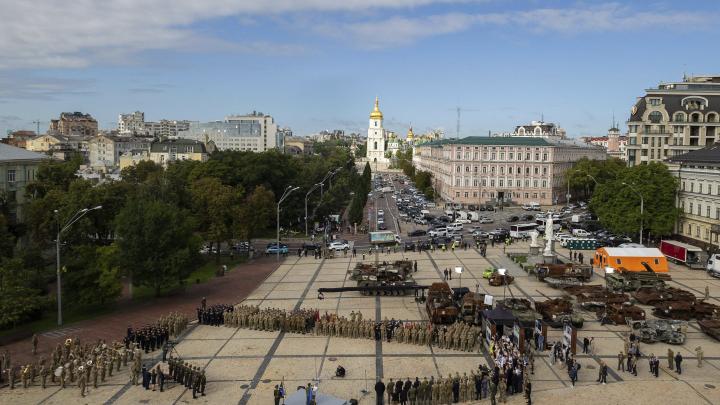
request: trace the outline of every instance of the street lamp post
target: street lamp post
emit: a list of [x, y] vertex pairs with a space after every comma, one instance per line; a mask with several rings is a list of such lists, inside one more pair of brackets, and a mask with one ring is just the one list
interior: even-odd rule
[[644, 198], [642, 194], [632, 185], [628, 183], [624, 182], [622, 182], [622, 184], [627, 186], [640, 197], [640, 229], [639, 242], [642, 246], [643, 240], [643, 226], [644, 204]]
[[61, 257], [60, 253], [61, 245], [61, 234], [68, 229], [75, 223], [90, 212], [95, 210], [99, 210], [103, 207], [99, 205], [90, 209], [84, 208], [75, 213], [65, 225], [61, 227], [59, 217], [59, 210], [54, 210], [57, 221], [56, 250], [56, 267], [57, 301], [57, 322], [58, 326], [62, 326], [63, 322], [62, 317], [62, 291], [61, 268]]
[[280, 206], [283, 201], [293, 192], [299, 189], [299, 187], [288, 186], [279, 200], [277, 204], [277, 224], [276, 222], [277, 230], [276, 252], [277, 262], [280, 258]]
[[309, 236], [308, 223], [308, 198], [310, 194], [320, 186], [323, 184], [321, 183], [317, 183], [306, 193], [305, 202], [305, 226], [306, 236]]

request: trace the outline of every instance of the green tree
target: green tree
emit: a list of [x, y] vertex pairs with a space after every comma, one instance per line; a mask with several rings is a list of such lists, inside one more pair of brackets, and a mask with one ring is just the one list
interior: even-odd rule
[[83, 245], [71, 249], [72, 254], [68, 255], [64, 266], [66, 269], [63, 286], [64, 290], [63, 294], [67, 297], [67, 301], [78, 307], [88, 307], [94, 305], [103, 305], [114, 300], [120, 296], [122, 290], [121, 273], [118, 263], [118, 249], [116, 245], [104, 246], [97, 247], [93, 245]]
[[206, 177], [195, 181], [192, 185], [191, 192], [195, 206], [195, 213], [197, 217], [200, 228], [206, 240], [214, 242], [218, 248], [217, 258], [219, 261], [220, 250], [219, 248], [222, 242], [229, 242], [233, 237], [233, 223], [237, 213], [238, 207], [238, 201], [241, 193], [229, 186], [223, 185], [218, 178]]
[[[641, 219], [645, 233], [655, 236], [662, 236], [672, 233], [680, 211], [675, 207], [677, 184], [677, 179], [670, 173], [665, 165], [660, 163], [651, 163], [646, 165], [640, 165], [618, 171], [616, 178], [599, 184], [596, 188], [590, 203], [591, 208], [596, 214], [601, 223], [614, 232], [634, 236], [639, 231]], [[640, 216], [640, 198], [633, 188], [644, 197], [644, 214]], [[622, 183], [631, 184], [632, 188], [628, 186]]]
[[274, 193], [261, 185], [255, 188], [238, 210], [237, 220], [235, 225], [238, 230], [238, 235], [244, 240], [250, 241], [260, 235], [270, 227], [270, 224], [274, 223], [276, 203]]
[[134, 165], [124, 168], [121, 172], [121, 176], [124, 181], [132, 183], [142, 183], [152, 176], [160, 174], [163, 171], [163, 167], [150, 160], [143, 160]]
[[33, 319], [39, 316], [43, 307], [47, 304], [47, 298], [43, 297], [40, 290], [33, 288], [22, 265], [22, 260], [18, 259], [3, 259], [0, 263], [0, 329], [6, 329], [13, 328], [19, 324]]
[[119, 265], [126, 272], [130, 274], [134, 284], [152, 287], [159, 296], [163, 288], [175, 286], [188, 276], [197, 262], [199, 240], [193, 233], [196, 225], [187, 211], [165, 202], [136, 196], [131, 198], [116, 218], [116, 224]]
[[625, 170], [626, 166], [625, 162], [617, 158], [613, 158], [606, 160], [591, 160], [586, 158], [582, 158], [570, 169], [566, 172], [566, 178], [570, 183], [571, 191], [573, 195], [580, 196], [585, 199], [592, 195], [596, 186], [596, 180], [598, 184], [614, 180]]

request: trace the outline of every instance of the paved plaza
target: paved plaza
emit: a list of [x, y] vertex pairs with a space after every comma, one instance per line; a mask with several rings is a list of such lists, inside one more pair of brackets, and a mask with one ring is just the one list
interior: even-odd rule
[[[57, 404], [80, 403], [97, 404], [101, 403], [118, 404], [155, 403], [272, 404], [273, 387], [282, 381], [289, 390], [319, 379], [319, 391], [342, 398], [357, 398], [361, 404], [374, 404], [373, 386], [377, 376], [387, 380], [467, 373], [490, 360], [486, 353], [471, 353], [420, 346], [333, 337], [204, 326], [192, 326], [176, 347], [177, 355], [205, 369], [208, 378], [207, 395], [193, 400], [191, 392], [171, 382], [164, 393], [148, 391], [128, 384], [128, 372], [126, 367], [82, 399], [74, 386], [60, 391], [55, 385], [43, 390], [38, 387], [0, 391], [0, 402]], [[533, 378], [533, 403], [660, 404], [664, 403], [703, 404], [720, 404], [720, 344], [702, 333], [695, 322], [691, 322], [687, 342], [681, 346], [670, 346], [659, 343], [641, 346], [643, 353], [661, 355], [661, 370], [659, 378], [650, 375], [646, 357], [638, 363], [638, 377], [615, 370], [617, 353], [622, 350], [627, 327], [600, 324], [591, 312], [583, 312], [586, 321], [577, 338], [594, 337], [594, 355], [583, 355], [578, 347], [578, 360], [582, 366], [576, 388], [571, 388], [567, 373], [559, 364], [551, 365], [546, 356], [537, 356]], [[311, 308], [347, 316], [353, 311], [362, 311], [364, 318], [418, 321], [427, 319], [424, 307], [411, 297], [365, 297], [356, 292], [328, 294], [320, 301], [316, 290], [321, 287], [355, 286], [346, 273], [362, 258], [343, 257], [338, 258], [321, 260], [317, 259], [290, 257], [245, 300], [246, 304], [286, 309]], [[560, 292], [528, 276], [504, 255], [501, 247], [490, 247], [485, 259], [474, 249], [429, 253], [396, 253], [380, 255], [380, 260], [393, 260], [406, 257], [419, 263], [415, 278], [420, 285], [440, 280], [443, 268], [465, 267], [461, 285], [491, 294], [497, 299], [511, 295], [543, 301], [541, 292], [551, 297], [561, 296]], [[693, 291], [698, 296], [703, 296], [705, 285], [710, 285], [711, 303], [720, 304], [720, 280], [709, 278], [703, 271], [692, 271], [672, 264], [672, 285]], [[487, 266], [505, 267], [517, 278], [507, 291], [502, 287], [491, 287], [480, 276]], [[668, 347], [681, 352], [685, 358], [683, 375], [668, 370], [665, 357]], [[605, 360], [611, 367], [607, 386], [595, 383], [600, 360]], [[701, 369], [697, 367], [694, 348], [701, 345], [706, 356]], [[348, 371], [345, 379], [334, 378], [337, 365], [343, 365]], [[561, 340], [560, 330], [548, 328], [548, 341]], [[513, 251], [527, 251], [527, 243], [516, 243], [508, 248]], [[508, 397], [509, 403], [525, 403], [521, 395]], [[450, 283], [452, 287], [460, 286], [460, 278], [454, 278]], [[597, 274], [592, 283], [602, 284], [602, 278]]]

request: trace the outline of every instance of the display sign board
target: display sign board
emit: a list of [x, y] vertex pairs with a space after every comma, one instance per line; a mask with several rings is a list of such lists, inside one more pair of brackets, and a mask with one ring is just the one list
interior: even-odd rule
[[491, 307], [492, 307], [494, 298], [492, 295], [486, 294], [484, 298], [484, 305]]

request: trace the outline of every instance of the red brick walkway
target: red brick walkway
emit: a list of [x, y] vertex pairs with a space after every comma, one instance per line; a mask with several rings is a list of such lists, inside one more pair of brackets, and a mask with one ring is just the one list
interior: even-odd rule
[[[273, 272], [279, 265], [274, 257], [261, 257], [250, 262], [239, 265], [223, 277], [215, 278], [203, 284], [190, 286], [184, 293], [142, 302], [123, 305], [112, 313], [95, 318], [65, 325], [61, 328], [41, 334], [38, 349], [38, 356], [49, 358], [57, 342], [63, 341], [69, 337], [80, 337], [83, 342], [93, 342], [100, 338], [109, 342], [120, 340], [124, 337], [128, 325], [139, 326], [154, 322], [161, 316], [174, 311], [187, 314], [190, 320], [196, 320], [196, 310], [202, 298], [206, 296], [208, 305], [217, 303], [228, 304], [238, 303], [245, 298]], [[32, 346], [29, 338], [0, 348], [4, 352], [5, 348], [10, 351], [12, 360], [15, 365], [32, 359], [31, 350]]]

